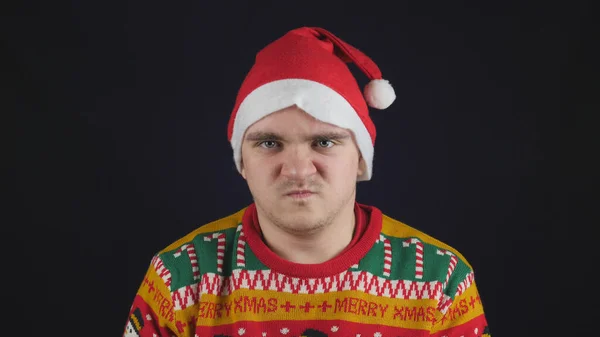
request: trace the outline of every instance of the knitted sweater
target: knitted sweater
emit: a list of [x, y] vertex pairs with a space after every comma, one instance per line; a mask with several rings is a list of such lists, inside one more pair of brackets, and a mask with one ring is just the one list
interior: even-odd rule
[[472, 268], [460, 253], [440, 241], [383, 214], [376, 207], [355, 203], [356, 229], [351, 244], [336, 257], [324, 263], [308, 265], [293, 263], [278, 257], [262, 240], [254, 203], [227, 217], [200, 227], [157, 253], [153, 258], [134, 299], [123, 336], [158, 337], [184, 336], [211, 337], [221, 336], [278, 337], [323, 336], [356, 337], [439, 336], [489, 336], [489, 332], [481, 300], [476, 287]]

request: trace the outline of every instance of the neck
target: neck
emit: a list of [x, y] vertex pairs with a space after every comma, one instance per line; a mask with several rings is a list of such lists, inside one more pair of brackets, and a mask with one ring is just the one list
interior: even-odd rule
[[349, 202], [339, 213], [331, 223], [326, 225], [319, 229], [308, 233], [291, 233], [276, 226], [257, 208], [257, 213], [264, 240], [271, 250], [282, 258], [294, 263], [309, 264], [316, 264], [325, 262], [333, 258], [343, 251], [351, 241], [353, 236], [355, 225], [354, 202]]

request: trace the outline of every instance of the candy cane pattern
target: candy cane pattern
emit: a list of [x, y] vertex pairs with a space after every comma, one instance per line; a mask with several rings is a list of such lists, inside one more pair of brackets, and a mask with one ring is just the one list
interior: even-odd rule
[[170, 287], [171, 281], [171, 274], [169, 270], [165, 267], [163, 262], [162, 259], [160, 259], [158, 255], [155, 255], [152, 260], [151, 263], [155, 269], [156, 272], [161, 278], [164, 282], [167, 287]]
[[423, 243], [419, 240], [416, 238], [412, 238], [403, 241], [403, 247], [408, 247], [412, 244], [416, 244], [416, 257], [415, 278], [418, 279], [422, 279], [423, 277], [423, 254], [424, 250]]
[[450, 256], [450, 260], [446, 277], [445, 281], [443, 284], [443, 289], [445, 289], [450, 277], [454, 270], [457, 264], [458, 260], [456, 256], [452, 253], [446, 250], [437, 249], [437, 254], [440, 255], [448, 255]]
[[[474, 280], [474, 274], [471, 270], [471, 272], [467, 274], [465, 278], [457, 287], [454, 297], [460, 296], [467, 289], [473, 284]], [[452, 304], [453, 300], [449, 295], [443, 294], [441, 299], [440, 299], [438, 304], [438, 308], [440, 312], [445, 313]]]
[[204, 241], [210, 242], [213, 239], [217, 239], [217, 271], [218, 273], [222, 273], [223, 263], [225, 250], [226, 240], [226, 235], [223, 233], [212, 233], [214, 234], [210, 235], [204, 237]]
[[390, 240], [382, 235], [380, 235], [379, 239], [375, 242], [378, 242], [376, 243], [383, 242], [384, 246], [384, 259], [383, 274], [384, 276], [389, 277], [391, 272], [392, 254], [391, 248], [391, 244]]
[[192, 268], [193, 275], [193, 279], [196, 280], [200, 279], [200, 274], [198, 260], [194, 246], [191, 244], [184, 244], [173, 254], [176, 258], [180, 256], [184, 250], [186, 250], [188, 254]]
[[240, 224], [237, 228], [237, 232], [239, 232], [239, 237], [237, 247], [237, 267], [245, 267], [245, 247], [246, 243], [244, 233], [242, 229], [242, 225]]
[[457, 291], [455, 295], [455, 296], [459, 296], [460, 295], [470, 287], [474, 282], [474, 272], [472, 271], [467, 274], [465, 278], [457, 287]]
[[448, 309], [452, 304], [453, 303], [453, 299], [449, 296], [445, 294], [442, 294], [442, 296], [439, 300], [437, 308], [441, 313], [445, 314]]

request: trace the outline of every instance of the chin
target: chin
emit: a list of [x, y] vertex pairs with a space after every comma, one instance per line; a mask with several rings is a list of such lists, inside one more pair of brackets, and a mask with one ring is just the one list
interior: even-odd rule
[[284, 219], [281, 225], [289, 231], [299, 233], [310, 233], [314, 231], [323, 227], [322, 223], [315, 218], [289, 217]]
[[321, 218], [319, 210], [312, 207], [298, 207], [298, 205], [289, 206], [288, 204], [283, 207], [279, 207], [273, 210], [275, 216], [285, 222], [290, 224], [290, 226], [297, 227], [298, 224], [301, 227], [306, 227], [306, 224], [310, 224], [315, 223]]
[[300, 211], [293, 213], [288, 213], [282, 217], [290, 223], [302, 224], [315, 222], [316, 220], [320, 218], [319, 215], [314, 212], [306, 210], [302, 210], [304, 211]]
[[294, 216], [309, 217], [314, 217], [314, 215], [320, 212], [319, 205], [312, 201], [305, 200], [301, 201], [293, 200], [283, 200], [278, 208], [279, 212], [280, 210], [282, 214], [293, 214]]

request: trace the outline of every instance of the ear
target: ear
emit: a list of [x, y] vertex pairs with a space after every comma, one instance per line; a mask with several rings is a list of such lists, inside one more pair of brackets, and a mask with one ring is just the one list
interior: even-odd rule
[[362, 156], [359, 156], [358, 164], [357, 175], [358, 176], [360, 176], [365, 172], [366, 168], [366, 164]]
[[240, 163], [240, 168], [241, 166], [240, 172], [241, 176], [246, 180], [247, 179], [245, 170], [243, 162], [243, 159]]

